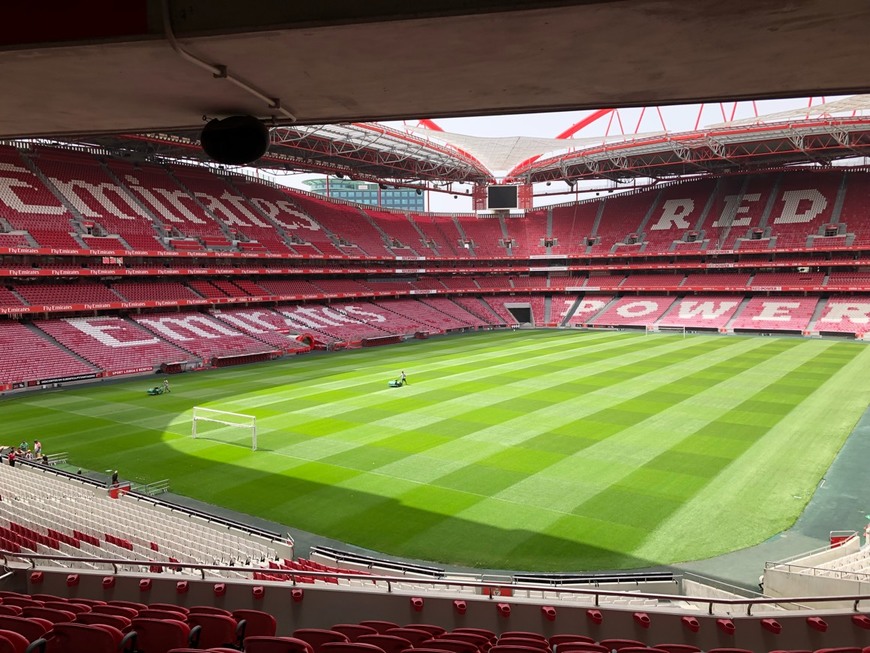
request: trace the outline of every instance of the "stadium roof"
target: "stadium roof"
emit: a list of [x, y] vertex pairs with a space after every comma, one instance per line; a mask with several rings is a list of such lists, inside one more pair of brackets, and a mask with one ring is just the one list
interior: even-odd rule
[[[54, 7], [55, 20], [34, 17], [26, 4], [8, 7], [0, 34], [0, 55], [5, 91], [0, 97], [0, 136], [47, 136], [106, 147], [132, 157], [160, 157], [206, 160], [196, 143], [203, 118], [246, 112], [271, 121], [273, 146], [258, 166], [278, 170], [313, 171], [410, 184], [437, 182], [492, 183], [495, 172], [510, 171], [509, 179], [530, 182], [556, 179], [668, 177], [813, 162], [821, 164], [867, 153], [864, 121], [855, 115], [868, 106], [864, 95], [807, 111], [797, 110], [727, 123], [688, 133], [661, 132], [589, 138], [580, 133], [573, 139], [513, 137], [494, 139], [422, 129], [404, 131], [358, 120], [416, 117], [455, 116], [607, 106], [641, 106], [720, 98], [755, 98], [870, 89], [870, 46], [862, 31], [870, 19], [870, 6], [862, 0], [807, 0], [787, 5], [773, 0], [694, 0], [479, 0], [472, 9], [463, 0], [337, 2], [302, 5], [266, 0], [255, 3], [215, 3], [208, 0], [131, 0], [121, 3], [99, 0], [82, 13], [74, 3]], [[832, 114], [845, 112], [852, 121], [832, 120]], [[697, 48], [697, 34], [705, 34], [706, 48]]]
[[[607, 179], [617, 181], [638, 178], [663, 179], [683, 176], [714, 175], [795, 165], [829, 165], [838, 160], [870, 156], [870, 116], [863, 115], [870, 107], [870, 96], [854, 96], [812, 106], [741, 119], [692, 130], [581, 136], [590, 119], [582, 121], [556, 138], [504, 137], [488, 138], [442, 131], [433, 121], [424, 121], [427, 127], [409, 127], [402, 130], [376, 123], [278, 126], [272, 129], [272, 148], [256, 165], [274, 171], [302, 171], [335, 174], [357, 179], [425, 186], [439, 182], [492, 183], [497, 172], [509, 171], [507, 181], [532, 183], [559, 180]], [[207, 160], [198, 144], [196, 132], [97, 135], [73, 141], [104, 147], [127, 157]], [[608, 109], [595, 114], [606, 117]]]
[[246, 113], [286, 123], [317, 124], [652, 105], [727, 99], [846, 94], [870, 90], [870, 41], [866, 37], [870, 6], [865, 0], [808, 0], [786, 3], [776, 0], [515, 0], [334, 1], [315, 3], [257, 0], [253, 2], [215, 2], [211, 0], [97, 0], [87, 3], [52, 3], [50, 12], [40, 3], [7, 3], [0, 28], [0, 62], [4, 91], [0, 96], [0, 138], [198, 129], [202, 117]]

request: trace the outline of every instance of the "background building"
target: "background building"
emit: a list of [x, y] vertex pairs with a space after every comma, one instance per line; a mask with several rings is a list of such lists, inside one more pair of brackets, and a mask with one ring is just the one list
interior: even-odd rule
[[324, 177], [303, 182], [313, 192], [330, 198], [343, 200], [386, 208], [412, 212], [425, 212], [425, 196], [419, 190], [402, 187], [393, 187], [381, 184], [329, 177]]

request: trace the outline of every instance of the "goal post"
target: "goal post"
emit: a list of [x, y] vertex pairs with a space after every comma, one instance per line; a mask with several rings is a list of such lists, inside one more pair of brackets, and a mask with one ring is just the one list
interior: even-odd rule
[[195, 406], [192, 415], [192, 435], [194, 439], [203, 438], [216, 440], [230, 444], [246, 445], [249, 441], [252, 450], [257, 451], [257, 429], [255, 416]]
[[686, 326], [656, 326], [648, 325], [646, 330], [647, 334], [674, 335], [678, 335], [685, 338], [687, 334]]

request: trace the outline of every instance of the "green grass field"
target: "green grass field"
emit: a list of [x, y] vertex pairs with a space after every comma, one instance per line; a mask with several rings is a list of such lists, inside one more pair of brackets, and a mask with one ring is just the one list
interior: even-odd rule
[[[7, 441], [42, 439], [46, 452], [68, 451], [72, 463], [92, 470], [120, 468], [122, 477], [143, 482], [169, 478], [172, 491], [377, 551], [416, 559], [488, 568], [551, 571], [633, 568], [703, 558], [757, 543], [792, 525], [870, 400], [870, 348], [858, 343], [790, 338], [695, 336], [648, 336], [638, 333], [521, 331], [454, 337], [176, 376], [170, 396], [145, 396], [156, 377], [23, 395], [0, 402]], [[191, 436], [190, 409], [196, 405], [257, 415], [260, 451]], [[406, 369], [410, 386], [391, 390], [386, 383]]]

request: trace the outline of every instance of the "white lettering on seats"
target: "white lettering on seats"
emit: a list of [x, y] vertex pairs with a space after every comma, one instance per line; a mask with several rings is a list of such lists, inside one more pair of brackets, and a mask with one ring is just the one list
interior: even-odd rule
[[[137, 220], [141, 218], [151, 219], [129, 194], [126, 190], [119, 186], [108, 182], [91, 183], [81, 180], [74, 179], [66, 181], [55, 178], [50, 178], [52, 182], [66, 198], [83, 216], [91, 218], [100, 218], [104, 215], [90, 208], [77, 191], [83, 191], [89, 195], [110, 215], [123, 220]], [[123, 201], [126, 206], [134, 215], [123, 209], [108, 196], [110, 192]]]
[[[743, 204], [745, 202], [757, 202], [761, 196], [758, 192], [749, 194], [739, 195], [729, 195], [724, 197], [725, 205], [719, 218], [713, 224], [714, 227], [741, 226], [748, 226], [751, 221], [751, 216], [741, 217], [737, 216], [748, 213], [751, 207]], [[733, 220], [729, 219], [733, 216]]]
[[274, 202], [261, 198], [251, 198], [251, 202], [257, 206], [261, 211], [283, 228], [292, 230], [301, 229], [306, 229], [312, 231], [321, 231], [320, 227], [313, 219], [296, 209], [290, 202], [283, 200], [279, 200]]
[[305, 309], [301, 307], [296, 307], [293, 312], [286, 310], [280, 310], [281, 314], [285, 316], [290, 324], [297, 327], [300, 326], [311, 328], [317, 328], [323, 325], [323, 320], [318, 320], [315, 309]]
[[616, 308], [616, 313], [622, 317], [640, 317], [654, 313], [659, 309], [659, 303], [652, 301], [635, 301]]
[[739, 304], [735, 301], [729, 301], [717, 302], [711, 301], [701, 302], [690, 300], [684, 300], [679, 307], [678, 318], [682, 320], [686, 320], [698, 317], [705, 320], [713, 320], [721, 317]]
[[[561, 311], [560, 315], [562, 318], [566, 317], [569, 313], [576, 300], [567, 298], [563, 300], [564, 304]], [[580, 306], [582, 306], [582, 301], [576, 311], [572, 315], [572, 316], [580, 311]]]
[[[24, 203], [14, 190], [16, 188], [38, 190], [35, 186], [26, 181], [14, 178], [0, 176], [0, 201], [15, 211], [25, 214], [60, 215], [66, 213], [66, 208], [62, 205], [40, 205]], [[0, 163], [0, 171], [33, 175], [29, 170], [12, 164]]]
[[[606, 302], [596, 299], [584, 299], [579, 304], [573, 315], [576, 316], [599, 311], [605, 306]], [[563, 317], [567, 312], [568, 306], [563, 314]], [[570, 303], [570, 301], [566, 301], [566, 305]]]
[[[205, 224], [207, 223], [196, 216], [182, 204], [182, 200], [194, 201], [184, 190], [172, 190], [157, 188], [153, 190], [165, 199], [169, 201], [171, 207], [183, 216], [187, 220], [196, 224]], [[165, 214], [161, 214], [161, 219], [165, 218], [178, 223], [183, 222], [183, 220], [169, 213]], [[155, 196], [149, 193], [151, 197]]]
[[862, 302], [838, 302], [827, 305], [825, 315], [818, 322], [835, 323], [841, 323], [844, 319], [853, 323], [862, 325], [870, 323], [870, 303]]
[[[773, 220], [773, 224], [804, 223], [810, 222], [823, 212], [827, 206], [828, 202], [825, 196], [816, 189], [807, 189], [805, 190], [793, 190], [784, 192], [781, 199], [784, 204], [780, 216]], [[800, 211], [803, 204], [804, 209]]]
[[[246, 313], [221, 313], [220, 317], [225, 321], [229, 322], [242, 329], [252, 333], [265, 333], [274, 332], [292, 325], [289, 321], [282, 317], [272, 313], [264, 311], [258, 311], [254, 310]], [[280, 326], [267, 321], [264, 317], [270, 318], [279, 323], [283, 322], [284, 326]]]
[[181, 317], [139, 318], [138, 321], [174, 340], [181, 341], [189, 341], [197, 338], [216, 339], [225, 336], [238, 336], [242, 334], [202, 315], [195, 314]]
[[376, 322], [386, 322], [387, 318], [382, 315], [364, 310], [357, 306], [347, 305], [342, 307], [342, 310], [350, 314], [359, 316], [364, 319], [367, 317]]
[[114, 331], [118, 336], [127, 333], [126, 325], [115, 318], [70, 318], [63, 320], [80, 331], [90, 336], [102, 344], [112, 348], [134, 347], [139, 346], [160, 343], [159, 337], [153, 336], [149, 338], [133, 340], [122, 340], [109, 333]]
[[785, 322], [790, 321], [793, 317], [790, 312], [793, 309], [799, 308], [802, 304], [795, 302], [772, 301], [763, 303], [763, 307], [759, 314], [752, 317], [753, 321], [780, 321]]
[[339, 323], [359, 324], [362, 322], [346, 314], [327, 307], [323, 307], [322, 310], [323, 315]]
[[239, 226], [244, 227], [252, 225], [245, 222], [236, 214], [231, 211], [221, 200], [222, 199], [227, 201], [231, 204], [252, 223], [257, 226], [264, 227], [269, 226], [256, 218], [242, 203], [242, 198], [225, 192], [220, 199], [203, 192], [195, 192], [196, 197], [200, 199], [208, 210], [218, 217], [223, 219], [228, 226]]
[[694, 209], [694, 201], [691, 199], [672, 199], [664, 202], [662, 209], [662, 214], [658, 221], [651, 228], [651, 230], [666, 230], [670, 229], [672, 224], [678, 228], [683, 229], [689, 229], [690, 225], [686, 218]]

